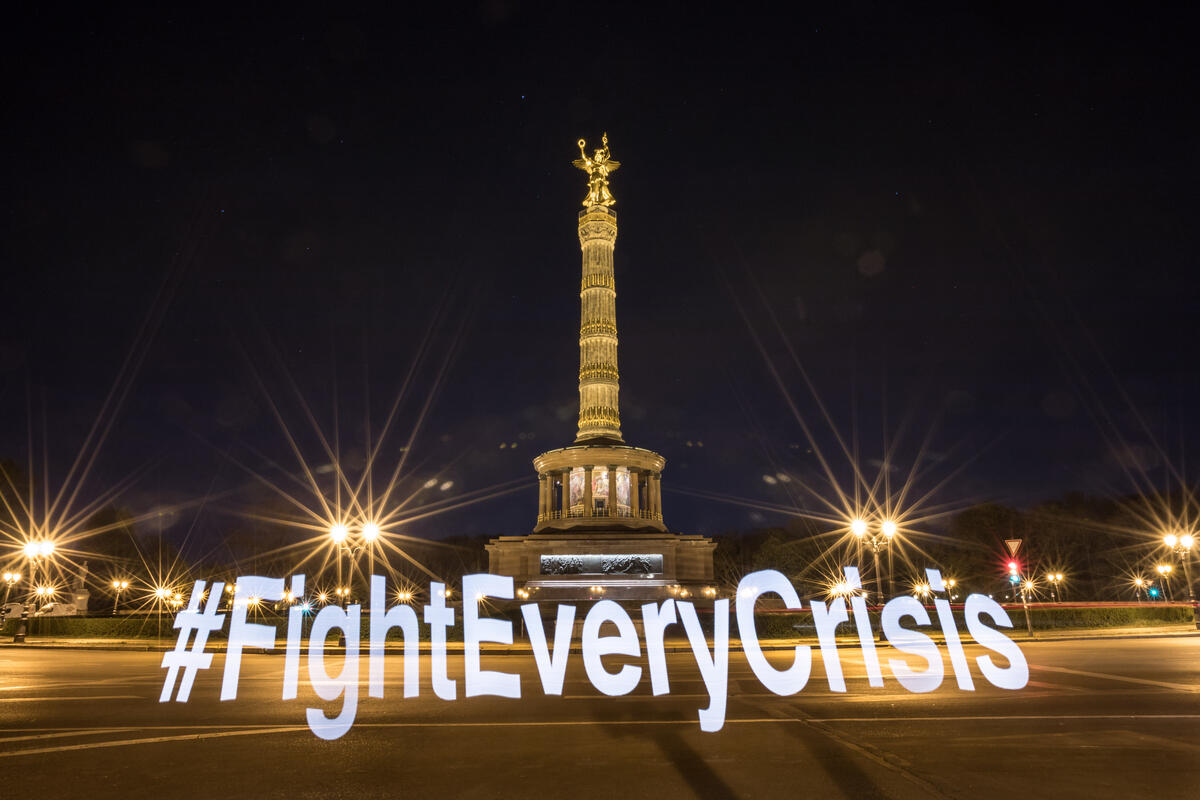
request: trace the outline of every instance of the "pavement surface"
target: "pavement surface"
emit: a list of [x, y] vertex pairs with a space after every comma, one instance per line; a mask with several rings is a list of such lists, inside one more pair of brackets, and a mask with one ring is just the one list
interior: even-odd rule
[[[646, 672], [632, 695], [604, 697], [588, 681], [580, 656], [570, 656], [563, 696], [544, 696], [532, 657], [522, 654], [484, 656], [482, 668], [521, 673], [521, 698], [463, 697], [462, 656], [449, 657], [449, 677], [458, 679], [458, 700], [445, 702], [432, 694], [428, 657], [423, 658], [419, 697], [403, 698], [401, 658], [389, 654], [384, 699], [367, 698], [365, 659], [361, 666], [357, 721], [350, 732], [337, 741], [321, 741], [306, 726], [306, 708], [319, 708], [334, 716], [342, 704], [320, 700], [309, 685], [306, 659], [301, 659], [298, 699], [281, 701], [284, 659], [274, 655], [244, 655], [237, 700], [219, 702], [224, 654], [198, 675], [189, 703], [158, 703], [165, 673], [158, 652], [4, 647], [0, 652], [0, 795], [7, 797], [387, 797], [676, 797], [965, 798], [1158, 796], [1200, 797], [1200, 636], [1038, 641], [1021, 643], [1031, 668], [1029, 686], [1016, 692], [993, 688], [973, 666], [976, 692], [961, 691], [950, 676], [937, 691], [917, 695], [904, 691], [884, 666], [885, 686], [868, 687], [860, 650], [838, 648], [849, 688], [845, 694], [830, 693], [818, 653], [806, 688], [791, 697], [775, 696], [759, 682], [740, 653], [731, 653], [727, 721], [720, 733], [701, 732], [696, 713], [709, 702], [692, 655], [669, 653], [670, 695], [652, 696]], [[609, 655], [604, 664], [613, 672], [624, 662], [645, 667], [644, 660]], [[778, 669], [790, 663], [791, 653], [776, 650], [767, 656]], [[333, 656], [325, 668], [336, 675], [342, 659]], [[970, 662], [985, 650], [968, 645]], [[882, 659], [901, 656], [884, 648]]]

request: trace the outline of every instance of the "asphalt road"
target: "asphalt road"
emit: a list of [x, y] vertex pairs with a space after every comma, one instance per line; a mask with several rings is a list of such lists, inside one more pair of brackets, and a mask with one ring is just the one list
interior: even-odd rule
[[[720, 733], [701, 733], [696, 710], [709, 702], [693, 660], [689, 654], [668, 654], [671, 694], [653, 697], [646, 674], [632, 696], [603, 697], [589, 684], [579, 655], [571, 655], [563, 697], [545, 697], [531, 656], [485, 656], [483, 667], [522, 673], [522, 698], [462, 697], [451, 703], [434, 698], [424, 655], [419, 698], [402, 698], [400, 659], [389, 655], [385, 699], [367, 699], [364, 662], [357, 723], [339, 741], [321, 741], [306, 728], [306, 707], [339, 708], [315, 697], [302, 660], [299, 698], [280, 700], [284, 659], [276, 655], [245, 655], [237, 700], [219, 702], [223, 655], [197, 679], [189, 704], [157, 702], [164, 677], [160, 653], [0, 648], [0, 797], [460, 797], [636, 797], [1004, 798], [1199, 797], [1200, 788], [1200, 638], [1158, 639], [1024, 643], [1032, 677], [1024, 691], [995, 690], [976, 674], [976, 692], [963, 692], [949, 679], [936, 693], [909, 695], [889, 676], [884, 688], [869, 688], [858, 650], [842, 650], [849, 692], [831, 694], [818, 656], [807, 688], [790, 698], [773, 695], [758, 682], [740, 653], [731, 654], [727, 722]], [[450, 676], [462, 678], [462, 657], [450, 657]], [[783, 667], [786, 653], [769, 653], [771, 661]]]

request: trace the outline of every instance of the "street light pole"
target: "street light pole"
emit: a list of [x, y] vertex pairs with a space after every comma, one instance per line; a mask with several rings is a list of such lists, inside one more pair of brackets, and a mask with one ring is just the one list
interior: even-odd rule
[[117, 615], [120, 592], [129, 587], [129, 581], [115, 580], [112, 583], [115, 593], [114, 603], [112, 615], [115, 617]]
[[3, 606], [0, 606], [0, 630], [5, 626], [8, 610], [8, 605], [12, 586], [20, 581], [21, 575], [15, 572], [4, 572], [3, 579], [5, 583], [5, 593]]
[[[882, 522], [878, 533], [870, 534], [866, 521], [860, 518], [856, 518], [851, 522], [850, 529], [858, 540], [860, 549], [864, 543], [869, 546], [873, 554], [875, 585], [876, 590], [879, 596], [879, 605], [883, 606], [885, 598], [883, 586], [883, 575], [880, 554], [883, 550], [888, 550], [890, 566], [890, 545], [897, 532], [897, 526], [895, 522], [889, 519]], [[879, 634], [880, 641], [884, 641], [884, 635], [881, 626]], [[891, 581], [890, 569], [888, 576], [889, 589]]]
[[1190, 552], [1195, 541], [1194, 536], [1189, 533], [1180, 534], [1168, 533], [1163, 540], [1165, 545], [1176, 553], [1182, 563], [1184, 570], [1184, 578], [1188, 595], [1188, 601], [1192, 608], [1194, 624], [1200, 631], [1200, 608], [1197, 607], [1190, 570]]
[[39, 559], [48, 559], [54, 554], [55, 544], [49, 540], [31, 540], [24, 545], [24, 554], [30, 561], [30, 568], [29, 591], [25, 598], [22, 608], [22, 613], [18, 627], [13, 639], [13, 643], [25, 643], [27, 634], [29, 615], [29, 603], [34, 594]]

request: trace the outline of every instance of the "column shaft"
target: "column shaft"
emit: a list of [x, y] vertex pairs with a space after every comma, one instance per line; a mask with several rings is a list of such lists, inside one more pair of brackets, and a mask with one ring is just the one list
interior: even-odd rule
[[617, 499], [617, 470], [615, 465], [608, 465], [608, 496], [606, 505], [607, 507], [608, 516], [613, 517], [617, 516], [618, 512]]
[[630, 514], [636, 518], [639, 514], [639, 498], [638, 483], [640, 479], [640, 474], [635, 470], [629, 469], [630, 501]]
[[590, 465], [584, 468], [583, 515], [587, 517], [594, 516], [593, 499], [593, 469]]

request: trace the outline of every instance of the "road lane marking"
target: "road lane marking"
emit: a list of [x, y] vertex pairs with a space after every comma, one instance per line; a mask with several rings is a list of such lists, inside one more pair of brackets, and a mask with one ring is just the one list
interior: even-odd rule
[[1040, 670], [1125, 682], [1152, 686], [1191, 693], [1200, 692], [1200, 685], [1183, 684], [1117, 675], [1108, 673], [1092, 672], [1059, 667], [1054, 667], [1029, 664], [1030, 668], [1034, 670]]
[[0, 698], [0, 703], [35, 702], [33, 701], [46, 702], [71, 701], [90, 700], [110, 700], [123, 699], [144, 700], [148, 698], [144, 695], [90, 695], [86, 696], [58, 696], [36, 697], [6, 697]]
[[138, 727], [113, 727], [111, 728], [97, 728], [93, 729], [77, 728], [62, 732], [20, 736], [8, 736], [0, 737], [0, 745], [10, 742], [19, 741], [25, 741], [97, 735], [107, 733], [128, 733], [138, 731]]
[[[819, 718], [771, 717], [726, 720], [726, 724], [801, 724], [915, 722], [944, 722], [1069, 720], [1170, 721], [1200, 719], [1200, 714], [1105, 714], [1101, 715], [989, 715]], [[177, 742], [278, 733], [309, 732], [307, 725], [279, 725], [153, 737], [144, 737], [69, 745], [26, 749], [0, 753], [0, 758], [108, 748], [134, 745]], [[679, 726], [696, 726], [695, 719], [674, 720], [588, 720], [536, 721], [356, 723], [355, 728], [389, 729], [416, 728], [496, 728], [652, 726], [674, 725]], [[176, 729], [188, 726], [143, 726], [126, 730], [153, 730]]]
[[196, 740], [273, 733], [307, 731], [308, 725], [294, 726], [248, 729], [207, 733], [129, 739], [50, 747], [24, 749], [10, 752], [0, 752], [0, 758], [16, 756], [45, 754], [116, 747], [132, 745], [179, 741], [192, 741]]

